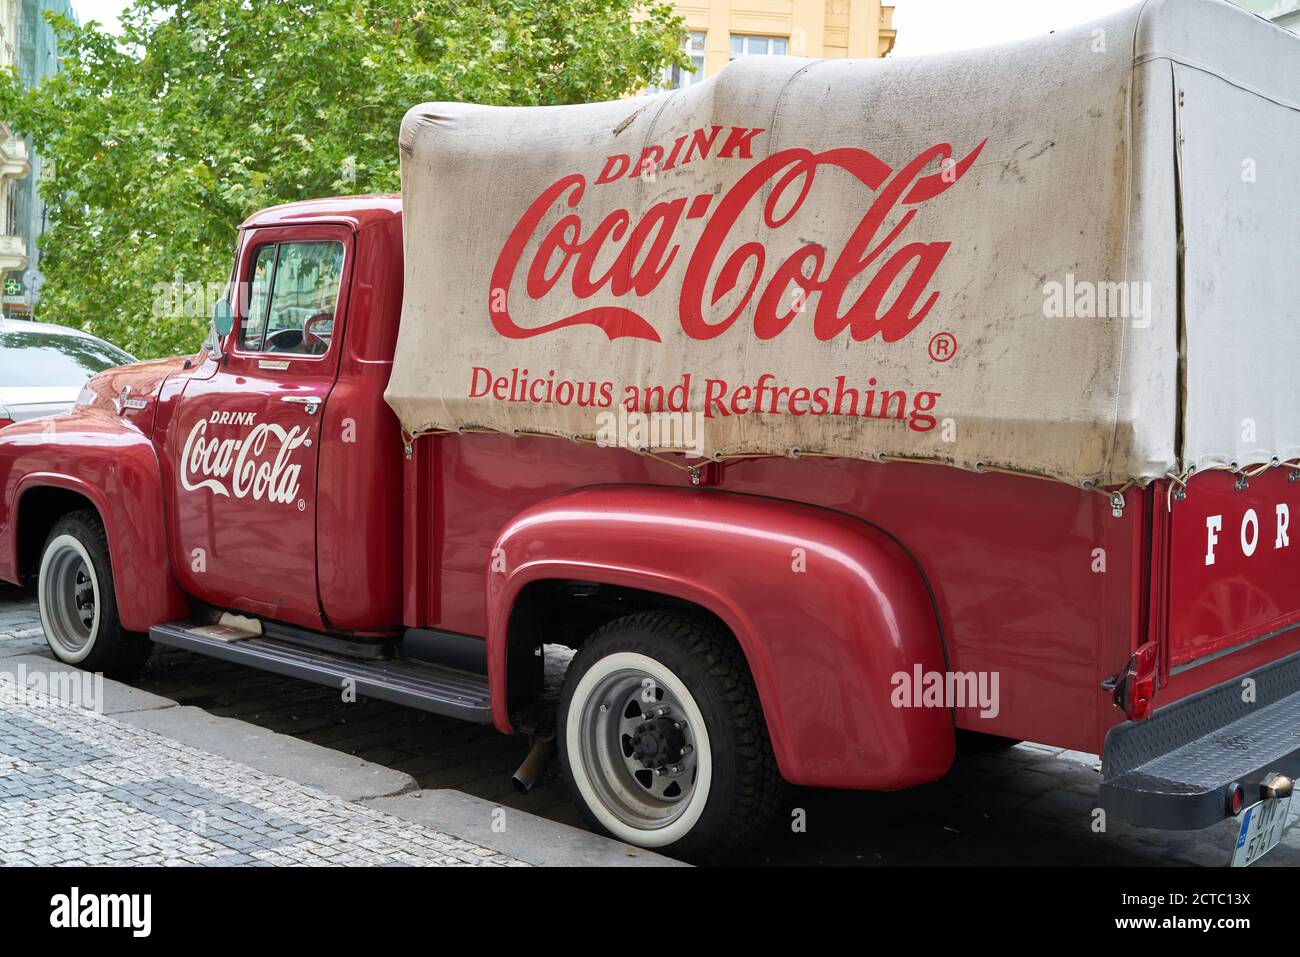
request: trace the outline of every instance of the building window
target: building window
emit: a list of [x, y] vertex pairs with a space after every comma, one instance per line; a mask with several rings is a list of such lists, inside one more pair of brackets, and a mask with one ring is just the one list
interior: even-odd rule
[[683, 49], [689, 59], [693, 72], [677, 66], [670, 67], [659, 85], [653, 88], [652, 92], [659, 92], [680, 89], [701, 82], [705, 77], [705, 50], [706, 32], [690, 32], [684, 40]]
[[734, 60], [740, 56], [755, 55], [786, 55], [788, 51], [788, 37], [775, 37], [733, 34], [730, 38], [730, 59]]
[[18, 235], [18, 217], [17, 213], [18, 199], [18, 189], [16, 181], [8, 178], [5, 182], [5, 235]]

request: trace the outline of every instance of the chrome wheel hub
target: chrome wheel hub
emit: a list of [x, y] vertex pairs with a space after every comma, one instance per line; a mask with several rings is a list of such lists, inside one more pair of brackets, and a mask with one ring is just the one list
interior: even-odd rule
[[641, 830], [661, 828], [674, 821], [686, 810], [696, 786], [698, 774], [695, 735], [685, 709], [675, 696], [644, 672], [620, 671], [607, 675], [585, 700], [582, 717], [584, 738], [580, 756], [587, 776], [603, 805], [622, 822]]
[[81, 549], [69, 538], [63, 538], [52, 544], [43, 560], [39, 586], [39, 597], [47, 636], [56, 649], [71, 657], [77, 655], [85, 649], [95, 632], [99, 605], [99, 593], [97, 581]]

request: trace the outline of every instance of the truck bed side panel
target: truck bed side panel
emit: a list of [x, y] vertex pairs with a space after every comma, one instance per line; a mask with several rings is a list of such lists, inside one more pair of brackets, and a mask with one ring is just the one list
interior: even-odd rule
[[[804, 502], [844, 512], [881, 527], [914, 557], [932, 588], [953, 670], [998, 673], [999, 706], [995, 715], [970, 706], [956, 711], [959, 727], [1096, 751], [1107, 729], [1121, 717], [1099, 684], [1120, 670], [1140, 637], [1146, 586], [1139, 547], [1147, 519], [1140, 490], [1130, 492], [1124, 518], [1114, 518], [1107, 497], [1058, 484], [996, 474], [976, 474], [931, 466], [807, 458], [753, 460], [725, 465], [721, 487], [731, 491]], [[682, 473], [654, 460], [625, 451], [596, 448], [558, 440], [466, 435], [419, 440], [420, 450], [438, 463], [423, 487], [438, 489], [420, 508], [442, 582], [435, 599], [408, 592], [407, 623], [478, 635], [485, 634], [484, 580], [492, 539], [518, 512], [532, 504], [579, 486], [612, 483], [688, 484]]]

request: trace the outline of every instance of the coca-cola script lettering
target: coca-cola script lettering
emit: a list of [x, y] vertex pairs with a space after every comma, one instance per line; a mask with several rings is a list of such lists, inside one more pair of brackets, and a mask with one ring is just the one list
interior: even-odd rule
[[265, 422], [256, 425], [242, 438], [207, 438], [209, 422], [219, 422], [219, 416], [231, 414], [214, 412], [210, 419], [201, 419], [194, 424], [184, 444], [181, 460], [181, 482], [186, 491], [206, 489], [219, 496], [289, 504], [298, 501], [301, 465], [291, 462], [294, 451], [308, 443], [308, 429], [296, 427], [286, 430], [278, 424]]
[[[708, 340], [727, 332], [743, 314], [751, 314], [753, 336], [764, 341], [781, 335], [801, 314], [808, 313], [815, 338], [829, 341], [847, 330], [853, 340], [899, 341], [919, 325], [940, 297], [929, 285], [952, 243], [902, 239], [921, 207], [959, 182], [986, 145], [982, 142], [957, 161], [949, 144], [933, 145], [897, 171], [867, 150], [849, 146], [817, 152], [798, 147], [778, 151], [754, 164], [727, 191], [659, 201], [636, 222], [627, 208], [616, 209], [588, 230], [579, 208], [590, 187], [582, 172], [563, 176], [540, 194], [519, 219], [502, 248], [491, 277], [488, 314], [497, 333], [511, 339], [528, 338], [583, 324], [599, 327], [609, 339], [632, 338], [661, 342], [661, 330], [631, 307], [631, 301], [648, 295], [660, 285], [683, 249], [673, 239], [684, 219], [708, 219], [685, 264], [678, 303], [680, 331], [693, 340]], [[762, 223], [773, 234], [789, 223], [813, 193], [818, 171], [829, 168], [845, 171], [874, 195], [871, 201], [838, 195], [830, 202], [860, 202], [866, 212], [837, 253], [808, 240], [772, 270], [762, 241], [743, 242], [719, 261], [742, 222], [752, 227], [754, 217], [742, 215], [754, 203], [760, 204]], [[519, 284], [529, 300], [543, 301], [561, 286], [561, 299], [598, 300], [591, 307], [533, 326], [511, 310], [510, 294]], [[686, 137], [680, 137], [667, 162], [648, 149], [629, 176], [621, 175], [632, 163], [609, 157], [591, 189], [608, 189], [607, 183], [673, 168]], [[716, 159], [748, 159], [749, 141], [764, 130], [733, 130], [732, 141], [745, 148], [719, 151]], [[680, 165], [706, 156], [711, 142], [697, 133]], [[739, 301], [726, 315], [711, 316], [707, 312], [735, 290]], [[861, 275], [866, 280], [862, 291], [846, 303], [846, 289]], [[554, 209], [572, 209], [544, 229]], [[612, 265], [596, 276], [597, 262], [611, 261]]]

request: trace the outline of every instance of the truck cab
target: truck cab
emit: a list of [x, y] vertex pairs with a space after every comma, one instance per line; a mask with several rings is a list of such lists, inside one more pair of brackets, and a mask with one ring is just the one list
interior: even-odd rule
[[305, 629], [353, 634], [362, 638], [395, 636], [402, 625], [401, 540], [392, 531], [400, 525], [402, 448], [399, 425], [381, 397], [391, 365], [401, 298], [400, 203], [394, 196], [276, 208], [254, 216], [241, 227], [232, 284], [233, 332], [169, 382], [159, 406], [154, 438], [163, 467], [170, 528], [170, 557], [180, 588], [213, 604]]

